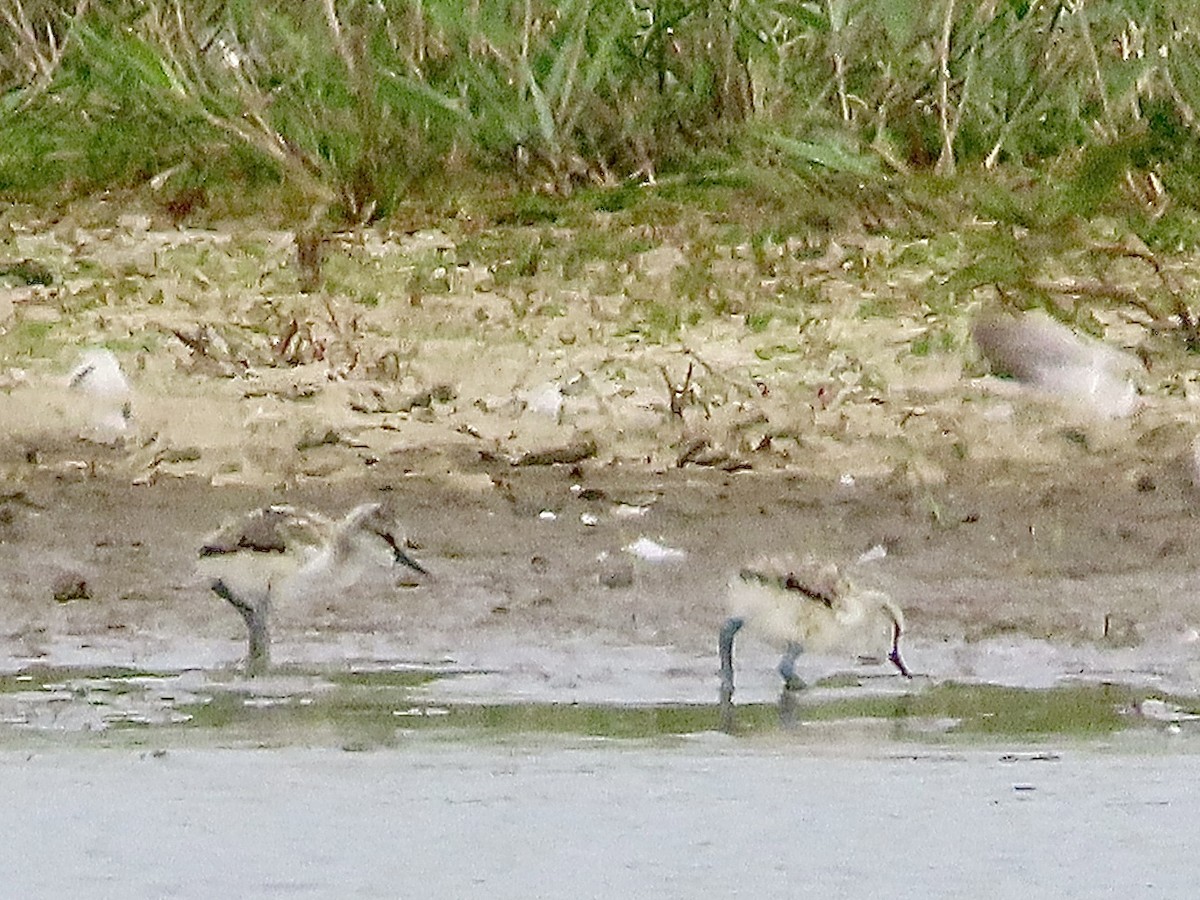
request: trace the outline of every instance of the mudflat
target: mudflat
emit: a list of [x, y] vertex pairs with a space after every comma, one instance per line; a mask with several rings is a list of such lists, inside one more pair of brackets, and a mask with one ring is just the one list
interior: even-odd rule
[[[384, 572], [354, 590], [277, 608], [274, 626], [278, 659], [303, 663], [365, 658], [535, 670], [553, 681], [563, 653], [586, 655], [592, 672], [606, 652], [642, 647], [664, 652], [677, 682], [709, 683], [727, 576], [756, 554], [799, 553], [839, 560], [858, 581], [889, 591], [907, 612], [914, 668], [936, 675], [1027, 680], [1028, 655], [1003, 661], [1005, 643], [1046, 642], [1062, 675], [1091, 666], [1167, 678], [1174, 688], [1195, 688], [1199, 615], [1194, 439], [1200, 431], [1185, 358], [1176, 357], [1140, 375], [1140, 411], [1110, 420], [984, 375], [968, 337], [970, 309], [932, 323], [927, 309], [897, 305], [886, 317], [864, 312], [863, 298], [882, 289], [849, 282], [831, 262], [781, 254], [776, 264], [817, 285], [794, 315], [712, 314], [659, 327], [646, 297], [677, 288], [688, 257], [670, 246], [636, 254], [581, 283], [564, 277], [501, 285], [489, 267], [455, 260], [454, 243], [440, 233], [345, 239], [327, 268], [342, 280], [321, 294], [297, 292], [288, 233], [155, 232], [137, 224], [121, 230], [30, 233], [22, 246], [62, 276], [52, 284], [7, 289], [5, 366], [0, 397], [0, 651], [10, 671], [32, 663], [153, 661], [172, 668], [236, 664], [243, 650], [241, 623], [194, 573], [198, 544], [228, 517], [265, 503], [288, 502], [338, 516], [365, 500], [386, 498], [398, 508], [431, 578], [409, 585]], [[83, 349], [109, 346], [129, 380], [128, 425], [96, 435], [97, 400], [68, 382]], [[1145, 329], [1122, 318], [1108, 330], [1111, 344], [1133, 347]], [[754, 268], [734, 250], [713, 277], [734, 283]], [[949, 337], [937, 353], [913, 342], [935, 331]]]

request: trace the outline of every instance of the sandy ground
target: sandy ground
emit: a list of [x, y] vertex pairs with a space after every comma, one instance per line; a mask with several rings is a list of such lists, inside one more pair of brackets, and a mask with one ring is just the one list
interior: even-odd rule
[[1190, 897], [1197, 874], [1195, 823], [1200, 756], [1113, 753], [875, 752], [798, 753], [785, 747], [734, 745], [709, 738], [685, 747], [417, 747], [401, 752], [350, 754], [333, 751], [172, 751], [163, 755], [71, 751], [0, 755], [1, 824], [7, 836], [5, 889], [18, 896], [169, 897], [636, 897], [755, 896], [945, 898], [979, 895], [999, 898], [1129, 896]]
[[[956, 319], [916, 303], [926, 272], [865, 286], [850, 277], [901, 251], [862, 247], [862, 267], [835, 246], [818, 261], [779, 248], [768, 279], [735, 247], [703, 271], [727, 305], [749, 308], [790, 277], [815, 287], [754, 320], [742, 309], [663, 328], [660, 300], [694, 280], [681, 249], [663, 246], [573, 282], [565, 273], [504, 286], [499, 270], [460, 259], [444, 234], [355, 238], [334, 249], [325, 293], [298, 293], [290, 236], [155, 231], [136, 215], [115, 229], [10, 223], [5, 253], [44, 264], [54, 284], [0, 288], [0, 781], [7, 891], [21, 896], [248, 897], [820, 896], [999, 897], [1191, 896], [1196, 879], [1196, 722], [1157, 698], [1118, 712], [1143, 726], [1071, 747], [966, 748], [949, 733], [955, 723], [914, 721], [897, 743], [885, 719], [761, 730], [733, 739], [711, 731], [656, 741], [589, 742], [516, 731], [410, 739], [406, 715], [474, 704], [694, 704], [715, 724], [716, 644], [727, 577], [752, 556], [790, 552], [839, 559], [862, 584], [888, 590], [907, 612], [910, 681], [846, 658], [802, 659], [806, 680], [849, 669], [854, 676], [804, 696], [915, 692], [945, 680], [1045, 687], [1076, 679], [1136, 683], [1153, 695], [1200, 696], [1195, 372], [1178, 354], [1139, 374], [1141, 411], [1109, 421], [985, 377], [967, 337], [969, 307]], [[411, 583], [382, 570], [355, 588], [276, 607], [272, 676], [243, 678], [244, 626], [194, 572], [200, 541], [229, 517], [272, 501], [338, 514], [380, 497], [400, 509], [428, 578]], [[348, 696], [342, 722], [302, 716], [341, 671], [409, 669], [458, 674], [360, 706], [370, 689]], [[762, 715], [778, 692], [774, 650], [748, 638], [739, 645], [738, 716]], [[131, 383], [128, 394], [68, 386], [82, 351], [109, 346]], [[250, 711], [253, 727], [164, 728], [211, 702]], [[1146, 325], [1113, 318], [1105, 331], [1113, 345], [1155, 351]], [[681, 552], [658, 562], [630, 552], [642, 540]], [[275, 703], [304, 728], [270, 727]], [[104, 677], [111, 665], [150, 673]], [[877, 300], [895, 313], [863, 316]]]
[[[338, 515], [369, 498], [389, 498], [401, 511], [431, 579], [401, 587], [385, 573], [355, 590], [276, 610], [276, 659], [324, 665], [366, 660], [466, 666], [500, 672], [484, 691], [579, 695], [590, 684], [608, 699], [709, 694], [726, 578], [751, 556], [804, 552], [842, 561], [860, 582], [890, 591], [910, 618], [911, 666], [933, 677], [972, 677], [1024, 684], [1083, 674], [1156, 680], [1173, 689], [1200, 694], [1200, 604], [1193, 441], [1200, 430], [1189, 369], [1161, 367], [1145, 374], [1140, 413], [1109, 421], [981, 377], [969, 342], [932, 356], [910, 353], [908, 341], [929, 325], [919, 313], [864, 319], [853, 285], [825, 278], [819, 307], [799, 324], [781, 317], [749, 330], [745, 315], [701, 320], [667, 341], [629, 332], [619, 297], [542, 283], [527, 299], [554, 309], [539, 319], [468, 263], [450, 268], [448, 293], [354, 304], [342, 296], [289, 294], [289, 236], [271, 233], [251, 256], [218, 235], [144, 231], [144, 223], [121, 232], [20, 234], [16, 246], [68, 271], [60, 286], [9, 289], [4, 317], [10, 355], [0, 373], [0, 665], [11, 671], [35, 663], [152, 665], [167, 669], [234, 665], [243, 651], [242, 623], [194, 574], [196, 550], [204, 536], [238, 511], [281, 500]], [[82, 349], [112, 345], [132, 387], [127, 398], [71, 389], [66, 382]], [[369, 261], [377, 287], [384, 271], [444, 245], [443, 235], [343, 247], [344, 259]], [[679, 263], [667, 248], [635, 257], [622, 277], [625, 295], [667, 289]], [[642, 537], [683, 552], [683, 558], [652, 563], [628, 550]], [[747, 641], [748, 690], [771, 654]], [[1109, 340], [1132, 347], [1143, 331], [1116, 321]], [[12, 350], [48, 329], [58, 343]], [[213, 284], [213, 258], [233, 285]], [[967, 318], [939, 326], [963, 337]]]

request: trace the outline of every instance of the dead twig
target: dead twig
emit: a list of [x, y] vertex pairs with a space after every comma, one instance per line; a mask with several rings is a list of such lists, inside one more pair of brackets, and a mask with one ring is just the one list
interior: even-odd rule
[[297, 233], [295, 239], [298, 266], [300, 271], [300, 289], [302, 293], [313, 293], [319, 290], [322, 283], [322, 269], [325, 253], [326, 236], [322, 230], [313, 229]]
[[[1143, 244], [1126, 240], [1120, 243], [1102, 244], [1094, 244], [1093, 248], [1114, 258], [1130, 258], [1142, 261], [1151, 267], [1172, 299], [1172, 312], [1179, 320], [1186, 347], [1189, 352], [1200, 352], [1200, 323], [1193, 315], [1184, 297], [1184, 290], [1174, 274], [1165, 268], [1156, 254]], [[1138, 298], [1123, 298], [1126, 302], [1136, 306], [1157, 319], [1159, 315]]]
[[590, 438], [578, 440], [564, 446], [537, 451], [531, 451], [518, 458], [513, 464], [518, 467], [560, 465], [572, 465], [593, 457], [597, 454], [598, 448], [596, 442]]
[[28, 108], [51, 84], [67, 48], [72, 25], [80, 20], [87, 12], [90, 0], [78, 0], [67, 24], [63, 29], [61, 40], [57, 35], [51, 22], [47, 21], [38, 26], [31, 21], [20, 0], [13, 1], [0, 11], [0, 16], [14, 39], [12, 46], [14, 60], [29, 71], [31, 80], [17, 108], [22, 110]]
[[675, 464], [676, 468], [683, 468], [689, 464], [703, 467], [714, 468], [729, 472], [739, 471], [751, 468], [750, 463], [716, 446], [706, 437], [698, 436], [686, 442], [677, 456]]
[[691, 385], [695, 362], [690, 360], [684, 381], [678, 388], [672, 381], [664, 366], [660, 366], [660, 371], [663, 377], [669, 396], [669, 410], [672, 415], [681, 419], [683, 418], [683, 411], [687, 402], [695, 399]]

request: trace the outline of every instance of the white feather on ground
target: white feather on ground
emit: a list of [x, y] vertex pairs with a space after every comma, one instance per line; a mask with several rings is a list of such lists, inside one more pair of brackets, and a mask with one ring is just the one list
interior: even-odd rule
[[112, 443], [128, 433], [132, 422], [132, 389], [115, 355], [106, 349], [91, 349], [84, 352], [68, 378], [68, 388], [81, 398], [74, 411], [81, 422], [81, 436], [103, 443]]

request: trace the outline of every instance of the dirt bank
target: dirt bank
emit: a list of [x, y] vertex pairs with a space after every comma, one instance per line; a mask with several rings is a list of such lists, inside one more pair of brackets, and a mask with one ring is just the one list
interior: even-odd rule
[[[914, 640], [927, 646], [1008, 636], [1099, 647], [1187, 647], [1200, 629], [1192, 442], [1200, 429], [1182, 368], [1145, 377], [1143, 410], [1132, 418], [1103, 422], [983, 378], [966, 338], [935, 354], [911, 352], [913, 336], [930, 329], [919, 311], [864, 318], [854, 291], [832, 280], [798, 320], [777, 315], [748, 327], [746, 314], [707, 317], [650, 340], [644, 308], [630, 331], [628, 298], [669, 288], [683, 263], [668, 254], [635, 256], [608, 292], [542, 284], [520, 304], [484, 267], [420, 268], [444, 246], [431, 237], [345, 248], [347, 259], [372, 261], [379, 294], [366, 303], [347, 274], [348, 293], [311, 296], [288, 291], [288, 236], [242, 238], [258, 247], [256, 295], [239, 296], [247, 250], [214, 238], [119, 232], [69, 254], [50, 236], [25, 242], [67, 273], [55, 286], [9, 290], [0, 432], [0, 634], [9, 664], [63, 654], [68, 646], [116, 647], [132, 658], [169, 645], [179, 666], [235, 662], [241, 651], [242, 624], [192, 574], [198, 541], [228, 516], [262, 503], [285, 501], [337, 514], [382, 492], [396, 501], [433, 579], [401, 589], [383, 576], [354, 593], [278, 610], [276, 636], [285, 657], [325, 644], [334, 658], [350, 636], [392, 635], [410, 659], [457, 659], [491, 643], [545, 649], [580, 640], [592, 646], [670, 646], [705, 676], [727, 573], [758, 553], [807, 552], [843, 560], [863, 582], [889, 589], [907, 610]], [[85, 440], [97, 402], [66, 383], [82, 347], [111, 346], [131, 382], [129, 427], [107, 445]], [[626, 549], [641, 537], [684, 551], [683, 561], [647, 562]], [[450, 286], [413, 298], [412, 271]], [[386, 292], [388, 266], [409, 273], [408, 287]], [[937, 327], [963, 338], [967, 314]], [[103, 273], [84, 279], [81, 258]], [[214, 265], [227, 283], [211, 285]]]

